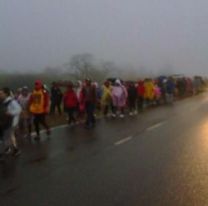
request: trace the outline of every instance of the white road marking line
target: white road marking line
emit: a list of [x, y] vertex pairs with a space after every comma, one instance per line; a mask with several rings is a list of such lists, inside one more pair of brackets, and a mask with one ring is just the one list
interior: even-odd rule
[[[57, 129], [65, 128], [69, 125], [65, 124], [63, 125], [62, 125], [50, 128], [51, 131], [53, 131]], [[46, 133], [46, 130], [42, 130], [41, 129], [40, 134]], [[33, 137], [37, 134], [34, 132], [30, 135]]]
[[158, 128], [164, 124], [165, 124], [165, 121], [161, 122], [160, 122], [154, 125], [147, 128], [146, 131], [151, 131]]
[[63, 125], [57, 126], [50, 129], [53, 130], [67, 127], [68, 125], [69, 124], [65, 124]]
[[129, 141], [132, 139], [132, 136], [131, 136], [124, 138], [114, 143], [115, 146], [117, 146]]

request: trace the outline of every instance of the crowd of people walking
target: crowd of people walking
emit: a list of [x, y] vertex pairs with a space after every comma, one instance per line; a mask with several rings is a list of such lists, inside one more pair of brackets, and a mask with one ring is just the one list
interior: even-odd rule
[[0, 139], [4, 146], [3, 155], [11, 154], [17, 156], [21, 153], [16, 140], [17, 129], [19, 134], [31, 138], [31, 134], [34, 128], [36, 134], [34, 140], [40, 141], [40, 125], [44, 127], [48, 136], [50, 136], [51, 132], [46, 117], [49, 113], [53, 119], [56, 112], [61, 116], [64, 112], [67, 116], [68, 124], [72, 126], [80, 122], [84, 121], [86, 130], [95, 127], [96, 121], [95, 113], [98, 111], [105, 117], [120, 118], [124, 118], [127, 114], [131, 116], [136, 115], [145, 108], [163, 104], [173, 105], [174, 99], [192, 95], [199, 93], [206, 83], [199, 77], [189, 78], [183, 77], [177, 78], [173, 76], [169, 77], [162, 76], [156, 79], [144, 79], [137, 82], [131, 81], [122, 81], [121, 79], [109, 78], [101, 85], [88, 79], [74, 83], [66, 81], [52, 82], [50, 91], [44, 83], [40, 80], [34, 81], [34, 87], [31, 91], [25, 86], [13, 93], [9, 88], [4, 88], [0, 89]]

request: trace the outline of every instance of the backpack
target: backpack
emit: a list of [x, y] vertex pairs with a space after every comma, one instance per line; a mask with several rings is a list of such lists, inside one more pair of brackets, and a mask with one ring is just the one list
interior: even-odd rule
[[8, 105], [14, 100], [9, 100], [8, 102], [4, 103], [5, 102], [1, 103], [0, 104], [0, 133], [3, 133], [1, 132], [9, 128], [10, 126], [11, 128], [13, 117], [6, 114], [7, 112]]

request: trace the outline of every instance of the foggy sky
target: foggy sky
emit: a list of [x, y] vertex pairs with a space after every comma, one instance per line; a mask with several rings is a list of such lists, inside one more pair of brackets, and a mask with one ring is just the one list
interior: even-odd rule
[[53, 66], [60, 65], [68, 61], [72, 55], [82, 53], [92, 53], [96, 58], [110, 61], [114, 61], [119, 64], [130, 65], [136, 68], [144, 68], [151, 71], [163, 71], [168, 68], [171, 72], [184, 73], [193, 73], [208, 74], [208, 0], [0, 0], [0, 69], [9, 70], [28, 70], [42, 69], [48, 66]]

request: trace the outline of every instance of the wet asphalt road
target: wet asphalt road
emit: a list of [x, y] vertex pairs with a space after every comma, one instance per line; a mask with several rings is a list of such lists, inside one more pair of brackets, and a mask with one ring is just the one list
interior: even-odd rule
[[81, 126], [73, 128], [63, 127], [54, 130], [49, 140], [44, 135], [40, 143], [30, 142], [26, 140], [20, 142], [23, 153], [18, 159], [7, 158], [5, 162], [0, 162], [0, 206], [83, 206], [183, 206], [208, 206], [208, 93], [196, 97], [177, 102], [172, 106], [166, 106], [155, 109], [151, 109], [135, 117], [127, 117], [123, 120], [119, 119], [99, 120], [95, 129], [91, 130], [86, 130]]

